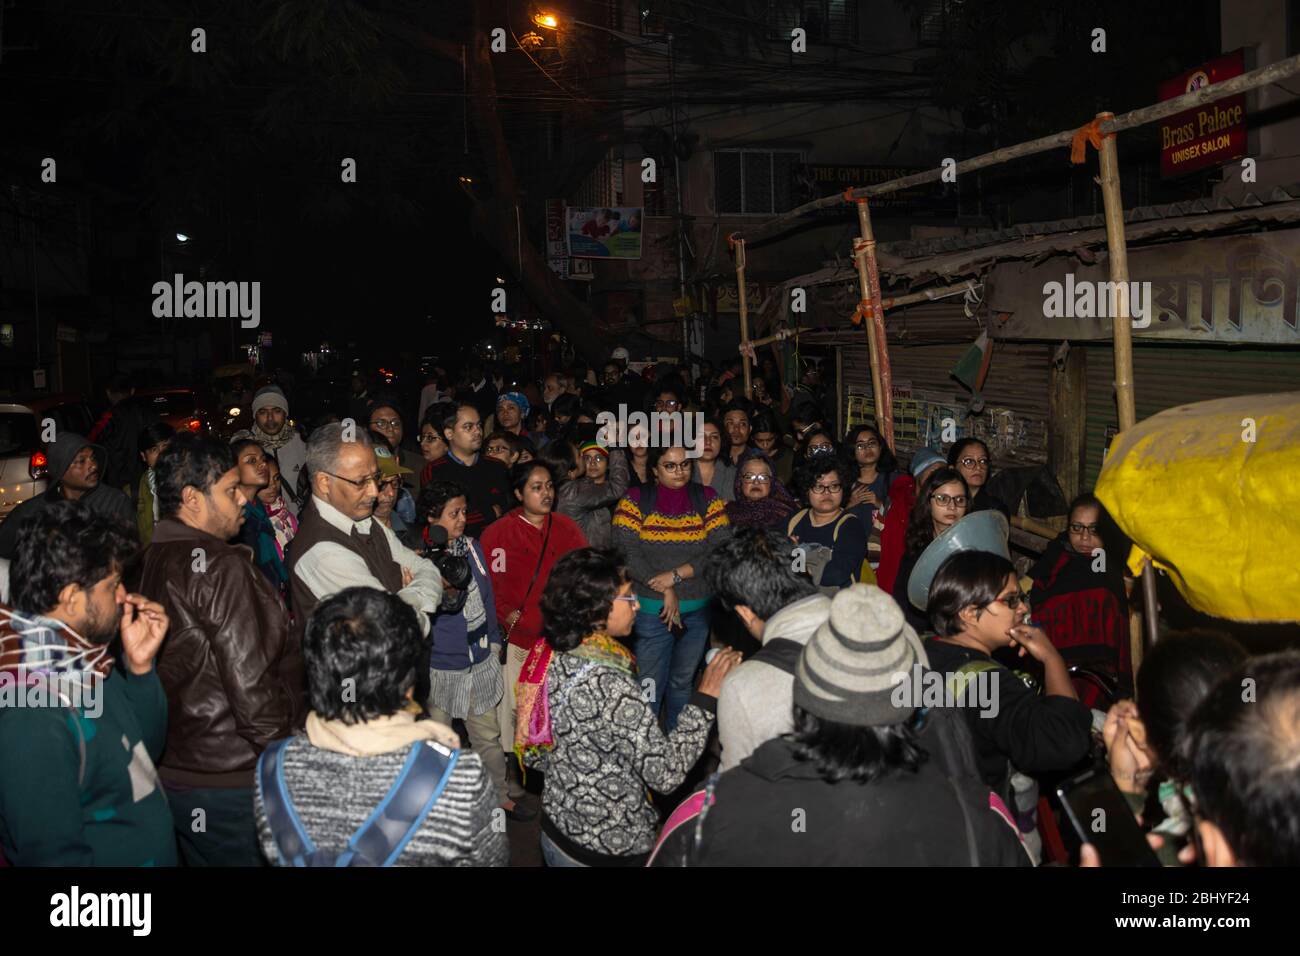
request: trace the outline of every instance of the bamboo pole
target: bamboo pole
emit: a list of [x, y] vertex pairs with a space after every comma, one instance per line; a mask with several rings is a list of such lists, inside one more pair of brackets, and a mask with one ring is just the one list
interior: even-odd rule
[[751, 363], [749, 345], [748, 311], [745, 272], [746, 265], [745, 240], [733, 235], [732, 242], [735, 258], [738, 289], [739, 319], [741, 340], [740, 344], [743, 366], [744, 392], [746, 400], [752, 398]]
[[[1117, 290], [1115, 298], [1119, 313], [1112, 318], [1114, 348], [1115, 384], [1120, 432], [1126, 431], [1136, 425], [1136, 415], [1132, 363], [1132, 343], [1129, 295], [1129, 274], [1117, 151], [1114, 134], [1103, 133], [1099, 153], [1100, 175], [1099, 180], [1103, 195], [1108, 251], [1109, 278]], [[1148, 559], [1143, 568], [1144, 618], [1146, 641], [1144, 646], [1141, 633], [1130, 635], [1134, 674], [1139, 669], [1145, 646], [1154, 645], [1158, 632], [1155, 572]], [[1113, 114], [1104, 111], [1095, 117], [1102, 128], [1113, 119]]]
[[875, 254], [875, 242], [867, 200], [855, 200], [861, 236], [854, 240], [854, 255], [859, 276], [860, 298], [867, 308], [864, 320], [867, 332], [873, 392], [877, 426], [889, 447], [894, 447], [892, 411], [892, 376], [890, 371], [877, 264]]
[[[933, 301], [964, 293], [969, 290], [973, 291], [981, 284], [970, 280], [956, 285], [922, 291], [884, 299], [881, 304], [884, 311], [922, 302]], [[783, 329], [771, 335], [749, 341], [749, 345], [756, 348], [780, 342], [797, 335], [811, 332], [812, 329], [801, 328]]]
[[[1125, 113], [1102, 124], [1102, 133], [1115, 133], [1135, 128], [1226, 97], [1275, 83], [1300, 73], [1300, 54], [1178, 97]], [[755, 243], [777, 235], [808, 214], [819, 210], [832, 208], [844, 199], [871, 198], [941, 180], [946, 169], [941, 167], [875, 185], [853, 189], [846, 195], [831, 195], [799, 206], [745, 233], [746, 240]], [[1071, 129], [1013, 146], [1003, 148], [960, 162], [949, 168], [958, 175], [997, 165], [1022, 157], [1058, 149], [1071, 143], [1077, 130]]]

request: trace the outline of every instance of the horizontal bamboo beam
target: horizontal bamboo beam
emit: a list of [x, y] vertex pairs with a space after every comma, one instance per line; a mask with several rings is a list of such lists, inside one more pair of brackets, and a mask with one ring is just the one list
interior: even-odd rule
[[[1226, 97], [1275, 83], [1300, 73], [1300, 54], [1186, 94], [1126, 113], [1101, 123], [1100, 130], [1103, 134], [1126, 131]], [[804, 204], [744, 233], [743, 237], [751, 244], [769, 239], [782, 232], [809, 213], [838, 206], [848, 200], [885, 195], [928, 183], [940, 181], [945, 170], [941, 166], [912, 175], [822, 198]], [[956, 163], [954, 170], [956, 174], [971, 172], [1070, 145], [1077, 131], [1071, 129], [1012, 146], [1003, 148]]]

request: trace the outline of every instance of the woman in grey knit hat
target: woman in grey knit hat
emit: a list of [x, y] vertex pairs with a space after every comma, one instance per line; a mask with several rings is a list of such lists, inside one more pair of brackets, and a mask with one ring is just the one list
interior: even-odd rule
[[986, 788], [967, 775], [950, 774], [943, 756], [926, 752], [932, 744], [916, 689], [926, 684], [926, 652], [894, 600], [875, 586], [860, 584], [841, 590], [833, 599], [830, 616], [802, 651], [794, 674], [793, 733], [765, 742], [739, 766], [721, 775], [698, 802], [703, 808], [688, 825], [670, 817], [655, 865], [927, 866], [946, 865], [1029, 865], [1012, 823]]

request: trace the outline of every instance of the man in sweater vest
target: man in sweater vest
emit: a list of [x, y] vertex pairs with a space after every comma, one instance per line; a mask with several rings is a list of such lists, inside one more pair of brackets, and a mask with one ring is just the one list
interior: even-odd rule
[[429, 614], [437, 610], [443, 591], [442, 579], [433, 564], [402, 544], [393, 532], [372, 518], [378, 495], [379, 468], [369, 437], [353, 423], [333, 423], [317, 428], [308, 441], [307, 462], [312, 498], [289, 549], [291, 599], [300, 635], [318, 602], [351, 586], [371, 587], [395, 594], [416, 609], [423, 635], [430, 630]]

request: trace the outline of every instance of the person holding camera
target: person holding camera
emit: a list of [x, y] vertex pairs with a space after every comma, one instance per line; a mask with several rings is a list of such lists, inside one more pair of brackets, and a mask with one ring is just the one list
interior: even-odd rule
[[479, 754], [490, 779], [494, 782], [507, 817], [521, 822], [534, 818], [536, 813], [515, 802], [524, 796], [523, 786], [507, 775], [497, 710], [505, 689], [500, 653], [502, 642], [488, 566], [479, 543], [465, 533], [468, 508], [466, 490], [455, 482], [436, 480], [425, 485], [419, 493], [418, 512], [423, 521], [424, 554], [438, 569], [444, 584], [443, 598], [432, 618], [427, 709], [432, 720], [450, 725], [454, 718], [464, 721], [473, 751]]

